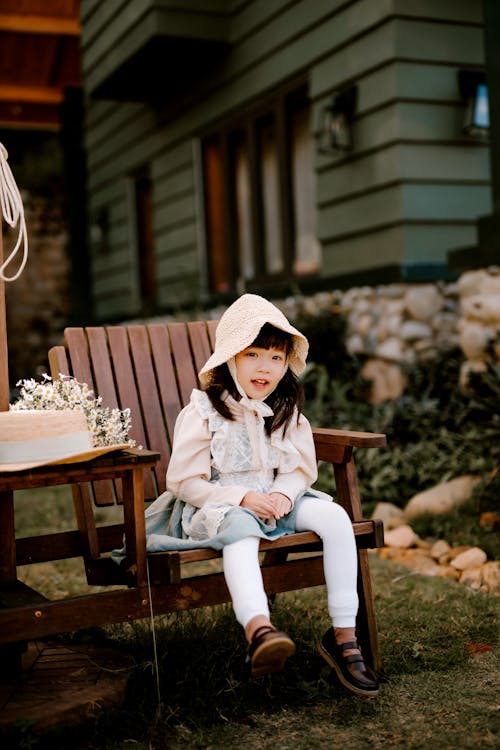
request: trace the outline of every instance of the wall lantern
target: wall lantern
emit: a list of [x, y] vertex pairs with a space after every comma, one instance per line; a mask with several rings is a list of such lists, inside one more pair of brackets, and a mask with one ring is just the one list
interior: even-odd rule
[[458, 74], [459, 90], [465, 106], [464, 117], [462, 131], [471, 137], [484, 140], [488, 137], [489, 129], [489, 114], [488, 91], [484, 72], [473, 70], [459, 70]]
[[106, 207], [100, 209], [91, 223], [89, 232], [90, 236], [90, 243], [93, 253], [97, 255], [104, 254], [109, 251], [109, 213]]
[[321, 110], [319, 126], [316, 135], [318, 152], [325, 153], [347, 152], [352, 150], [353, 146], [352, 135], [352, 121], [356, 106], [357, 98], [357, 86], [352, 86], [334, 94], [330, 103]]

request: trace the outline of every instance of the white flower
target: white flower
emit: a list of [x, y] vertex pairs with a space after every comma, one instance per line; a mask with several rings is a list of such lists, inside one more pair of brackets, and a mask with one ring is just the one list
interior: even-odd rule
[[16, 385], [21, 386], [19, 399], [9, 407], [12, 411], [54, 409], [58, 410], [69, 409], [78, 409], [84, 412], [93, 441], [94, 447], [118, 444], [126, 444], [131, 447], [135, 447], [137, 442], [127, 437], [131, 424], [131, 416], [130, 409], [113, 409], [102, 406], [102, 397], [95, 397], [93, 392], [86, 383], [81, 383], [74, 378], [61, 374], [59, 380], [53, 381], [49, 375], [43, 374], [43, 382], [39, 383], [32, 378], [19, 381]]

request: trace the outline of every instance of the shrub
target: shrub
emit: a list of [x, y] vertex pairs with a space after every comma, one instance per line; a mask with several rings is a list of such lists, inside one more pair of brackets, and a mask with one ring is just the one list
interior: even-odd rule
[[[369, 512], [378, 501], [391, 502], [401, 507], [416, 493], [453, 477], [468, 473], [487, 475], [498, 467], [500, 462], [500, 367], [490, 363], [484, 373], [474, 373], [470, 378], [467, 393], [458, 388], [460, 368], [464, 358], [458, 350], [439, 353], [434, 359], [418, 364], [408, 375], [408, 389], [399, 399], [372, 406], [358, 397], [364, 384], [357, 374], [349, 381], [330, 376], [324, 364], [310, 364], [304, 375], [306, 390], [306, 413], [315, 425], [386, 433], [388, 438], [388, 450], [359, 450], [356, 457], [362, 496], [365, 500], [365, 512]], [[491, 492], [483, 491], [481, 505], [491, 504]]]

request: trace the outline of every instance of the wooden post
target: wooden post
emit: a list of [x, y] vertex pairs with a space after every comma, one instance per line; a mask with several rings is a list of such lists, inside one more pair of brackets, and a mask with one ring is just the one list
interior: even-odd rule
[[[5, 300], [5, 282], [0, 279], [0, 411], [7, 411], [9, 407], [9, 385], [8, 362], [7, 335], [6, 305]], [[3, 262], [3, 242], [2, 237], [3, 223], [2, 216], [0, 216], [0, 267]]]
[[[5, 538], [15, 538], [14, 507], [14, 494], [12, 490], [0, 491], [0, 504], [2, 521], [0, 532], [0, 581], [5, 584], [15, 583], [17, 576], [15, 545], [6, 545]], [[0, 411], [7, 411], [9, 407], [9, 386], [8, 363], [6, 307], [5, 296], [5, 282], [0, 278]], [[6, 678], [18, 678], [22, 672], [22, 654], [25, 650], [24, 641], [0, 647], [0, 660], [2, 664], [3, 674]], [[0, 267], [3, 263], [3, 218], [0, 214]], [[6, 550], [11, 546], [10, 552]]]

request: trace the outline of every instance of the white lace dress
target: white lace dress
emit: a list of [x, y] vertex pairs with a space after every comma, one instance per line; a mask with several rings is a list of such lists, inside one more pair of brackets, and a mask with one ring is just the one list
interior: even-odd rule
[[[167, 490], [146, 510], [146, 530], [148, 550], [155, 551], [203, 546], [218, 548], [251, 534], [263, 537], [274, 538], [294, 531], [297, 503], [304, 494], [330, 500], [329, 496], [309, 488], [317, 477], [317, 467], [311, 427], [303, 415], [293, 417], [285, 435], [281, 429], [274, 431], [271, 436], [266, 435], [264, 418], [273, 415], [270, 407], [262, 401], [243, 398], [237, 402], [228, 394], [225, 398], [234, 420], [224, 419], [214, 408], [205, 392], [194, 389], [190, 402], [179, 415], [174, 432], [174, 446], [167, 473]], [[283, 519], [265, 521], [249, 510], [239, 506], [248, 489], [263, 492], [281, 492], [292, 500], [292, 510]]]

